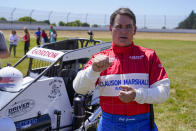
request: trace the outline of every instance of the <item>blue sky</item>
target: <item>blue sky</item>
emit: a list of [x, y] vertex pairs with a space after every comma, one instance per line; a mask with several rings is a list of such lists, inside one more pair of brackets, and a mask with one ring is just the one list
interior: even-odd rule
[[192, 10], [196, 10], [196, 0], [95, 0], [44, 0], [0, 0], [1, 5], [0, 6], [5, 7], [12, 7], [26, 9], [30, 9], [47, 10], [47, 11], [51, 10], [63, 12], [66, 11], [70, 12], [69, 11], [77, 13], [89, 13], [110, 14], [116, 9], [120, 7], [128, 7], [133, 10], [136, 14], [159, 15], [188, 15], [191, 11]]
[[[33, 18], [38, 17], [35, 19], [40, 18], [41, 14], [42, 13], [38, 13], [37, 17], [36, 14], [39, 10], [42, 11], [49, 11], [47, 12], [53, 11], [51, 18], [51, 21], [55, 22], [54, 20], [58, 21], [62, 20], [63, 21], [67, 21], [67, 15], [70, 11], [72, 13], [69, 17], [69, 21], [76, 19], [78, 19], [84, 22], [86, 21], [87, 14], [88, 16], [88, 22], [92, 24], [95, 23], [104, 25], [104, 23], [109, 24], [109, 17], [112, 12], [121, 7], [127, 7], [131, 9], [136, 15], [137, 21], [138, 21], [137, 25], [142, 28], [146, 25], [151, 28], [160, 28], [165, 25], [170, 28], [174, 28], [183, 20], [189, 15], [192, 10], [196, 11], [196, 0], [95, 0], [38, 0], [0, 0], [0, 7], [6, 7], [10, 7], [9, 11], [5, 12], [2, 8], [0, 8], [0, 17], [9, 16], [6, 18], [10, 19], [10, 13], [15, 7], [16, 9], [14, 17], [16, 19], [23, 13], [29, 14], [32, 9], [36, 11], [33, 12]], [[54, 17], [55, 13], [53, 12], [60, 12], [64, 15], [60, 16], [59, 14]], [[47, 19], [49, 13], [45, 13], [45, 15], [43, 19]], [[19, 13], [21, 9], [29, 9], [27, 10], [23, 10]], [[99, 16], [99, 14], [102, 15], [103, 16]], [[165, 21], [166, 18], [166, 23]]]

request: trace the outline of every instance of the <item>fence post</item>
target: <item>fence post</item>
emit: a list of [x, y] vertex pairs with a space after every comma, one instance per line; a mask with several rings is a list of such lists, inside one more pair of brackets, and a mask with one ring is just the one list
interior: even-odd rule
[[50, 11], [48, 17], [49, 25], [50, 23], [50, 16], [52, 15], [53, 11]]
[[87, 24], [88, 13], [86, 15], [86, 22]]
[[164, 26], [166, 30], [166, 15], [164, 15]]
[[69, 16], [71, 13], [72, 12], [68, 12], [67, 15], [67, 24], [68, 22]]
[[13, 25], [12, 27], [13, 21], [13, 15], [16, 9], [15, 7], [11, 12], [11, 29], [13, 29]]
[[146, 15], [144, 15], [144, 29], [147, 28], [146, 25]]
[[34, 11], [33, 9], [32, 9], [29, 15], [30, 19], [30, 23], [31, 25], [32, 18], [31, 18]]
[[105, 13], [104, 22], [105, 28], [106, 26], [106, 15]]

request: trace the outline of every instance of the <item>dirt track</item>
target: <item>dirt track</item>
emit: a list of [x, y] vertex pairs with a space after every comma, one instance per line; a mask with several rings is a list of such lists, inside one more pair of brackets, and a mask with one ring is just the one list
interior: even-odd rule
[[[192, 41], [196, 41], [196, 34], [192, 34], [176, 33], [157, 33], [141, 32], [137, 32], [135, 36], [136, 39], [151, 39], [168, 40], [181, 40]], [[87, 31], [57, 31], [58, 37], [76, 37], [89, 38]], [[110, 32], [104, 31], [94, 31], [94, 34], [95, 38], [111, 38]], [[11, 31], [9, 30], [2, 30], [5, 35], [5, 36], [7, 40], [9, 36]], [[22, 37], [24, 35], [23, 30], [17, 30], [17, 33], [19, 37]], [[31, 33], [31, 37], [35, 37], [34, 34], [34, 32], [36, 31], [32, 30], [29, 32]], [[48, 34], [48, 31], [47, 32]]]

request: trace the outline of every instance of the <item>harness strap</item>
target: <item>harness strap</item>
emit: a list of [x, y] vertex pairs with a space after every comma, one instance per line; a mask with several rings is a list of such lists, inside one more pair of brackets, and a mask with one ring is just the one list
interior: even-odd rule
[[150, 126], [153, 131], [154, 131], [154, 113], [153, 104], [150, 104]]

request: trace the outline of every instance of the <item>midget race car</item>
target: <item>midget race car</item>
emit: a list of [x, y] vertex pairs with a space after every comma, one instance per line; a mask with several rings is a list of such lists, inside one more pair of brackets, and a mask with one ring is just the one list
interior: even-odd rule
[[78, 38], [74, 38], [47, 44], [40, 47], [34, 47], [15, 64], [16, 65], [4, 67], [0, 70], [0, 131], [51, 131], [79, 131], [86, 130], [91, 131], [95, 130], [101, 114], [101, 109], [99, 105], [99, 97], [98, 88], [86, 95], [77, 94], [73, 89], [72, 83], [78, 71], [82, 69], [91, 56], [96, 53], [111, 47], [112, 43], [108, 42], [103, 43], [102, 41], [89, 39]]

